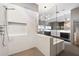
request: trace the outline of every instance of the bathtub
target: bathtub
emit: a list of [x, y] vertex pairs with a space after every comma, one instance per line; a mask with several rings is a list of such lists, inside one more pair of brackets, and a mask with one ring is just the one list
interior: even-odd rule
[[[20, 35], [10, 35], [9, 37], [8, 50], [8, 55], [10, 55], [23, 51], [31, 48], [36, 47], [46, 56], [48, 56], [53, 55], [51, 56], [56, 55], [59, 53], [63, 50], [64, 50], [64, 41], [59, 39], [57, 39], [57, 42], [55, 38], [49, 36], [38, 34], [27, 34], [29, 35], [25, 34], [20, 34], [22, 35], [18, 34]], [[57, 53], [56, 50], [56, 45], [58, 47], [57, 49]]]
[[18, 34], [16, 35], [9, 35], [8, 50], [8, 55], [10, 55], [20, 52], [24, 50], [30, 49], [30, 48], [34, 47], [34, 41], [32, 35], [22, 34]]

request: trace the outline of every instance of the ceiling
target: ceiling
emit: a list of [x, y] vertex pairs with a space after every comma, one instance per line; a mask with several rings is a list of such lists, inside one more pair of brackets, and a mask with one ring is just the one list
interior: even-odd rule
[[[67, 10], [70, 10], [79, 6], [79, 3], [41, 3], [37, 4], [39, 5], [39, 12], [42, 13], [47, 12], [54, 11], [58, 10], [57, 11]], [[46, 8], [43, 7], [46, 6]]]
[[[46, 16], [47, 18], [51, 18], [51, 17], [56, 16], [56, 12], [61, 13], [62, 12], [63, 13], [63, 12], [68, 12], [74, 8], [79, 7], [79, 3], [40, 3], [40, 4], [38, 4], [39, 5], [39, 13], [41, 16]], [[62, 12], [62, 11], [64, 11]], [[45, 8], [46, 7], [46, 8]]]
[[[79, 7], [79, 3], [13, 3], [16, 5], [21, 6], [25, 8], [27, 8], [34, 11], [38, 12], [39, 12], [39, 15], [41, 15], [44, 20], [43, 16], [44, 17], [45, 15], [45, 17], [50, 18], [56, 16], [56, 12], [60, 12], [57, 14], [61, 15], [60, 14], [62, 15], [64, 11], [65, 12], [68, 12], [74, 8]], [[40, 11], [38, 11], [38, 10], [39, 10]], [[62, 11], [63, 11], [63, 12], [62, 12]]]
[[57, 5], [57, 9], [58, 11], [67, 10], [72, 10], [74, 8], [79, 7], [79, 3], [57, 3], [59, 4], [55, 4]]
[[38, 12], [38, 5], [34, 3], [11, 3], [25, 8]]
[[[39, 11], [40, 15], [47, 14], [45, 15], [50, 14], [53, 12], [56, 12], [56, 9], [55, 4], [51, 3], [40, 3], [38, 4], [39, 6]], [[46, 8], [45, 9], [45, 7], [46, 7]]]

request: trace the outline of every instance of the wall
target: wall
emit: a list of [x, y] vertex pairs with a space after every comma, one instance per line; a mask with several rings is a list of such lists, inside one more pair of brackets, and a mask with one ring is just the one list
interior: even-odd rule
[[[7, 41], [6, 34], [5, 36], [6, 33], [5, 28], [6, 27], [2, 25], [6, 25], [5, 22], [5, 9], [0, 3], [0, 56], [4, 56], [7, 55], [8, 49], [7, 48]], [[4, 39], [6, 38], [6, 40], [4, 40], [3, 39], [3, 33], [5, 35]], [[5, 41], [6, 43], [4, 44], [3, 45], [3, 41]], [[5, 33], [3, 32], [5, 31]]]
[[[13, 5], [7, 5], [8, 7], [8, 9], [13, 8], [16, 10], [7, 10], [7, 18], [8, 22], [17, 22], [15, 23], [17, 24], [12, 23], [7, 24], [10, 25], [8, 27], [9, 29], [8, 30], [9, 34], [24, 34], [29, 32], [30, 33], [36, 33], [37, 31], [37, 23], [38, 25], [37, 21], [38, 23], [37, 16], [38, 18], [38, 13], [25, 8], [19, 7], [21, 6]], [[24, 24], [18, 24], [16, 23], [26, 23]], [[19, 29], [19, 30], [18, 31], [18, 29]]]
[[[71, 32], [72, 31], [71, 33], [72, 35], [71, 38], [72, 36], [71, 40], [72, 38], [72, 43], [74, 43], [74, 36], [75, 38], [74, 34], [76, 31], [77, 30], [79, 30], [78, 27], [77, 23], [79, 23], [79, 7], [72, 9], [71, 12], [72, 26], [71, 30], [72, 28]], [[77, 32], [77, 33], [78, 33], [79, 32]]]
[[8, 27], [9, 38], [8, 45], [8, 55], [10, 55], [24, 50], [29, 49], [33, 47], [35, 46], [33, 46], [35, 41], [32, 35], [32, 34], [36, 34], [37, 32], [38, 17], [38, 13], [29, 9], [26, 9], [26, 8], [11, 4], [6, 4], [6, 5], [8, 9], [7, 8], [7, 13]]
[[64, 23], [64, 29], [66, 30], [70, 30], [71, 28], [70, 24], [71, 26], [71, 22], [69, 21], [68, 21]]
[[34, 3], [13, 3], [13, 4], [24, 7], [25, 8], [30, 9], [30, 10], [38, 12], [38, 5]]
[[0, 25], [5, 25], [5, 9], [0, 3]]

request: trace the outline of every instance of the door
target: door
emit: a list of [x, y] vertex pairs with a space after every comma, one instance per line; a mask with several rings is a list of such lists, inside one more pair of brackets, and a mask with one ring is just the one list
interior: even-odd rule
[[6, 25], [7, 21], [6, 23], [6, 11], [5, 6], [4, 8], [1, 4], [0, 7], [0, 56], [3, 56], [8, 55], [8, 49], [7, 45], [8, 41], [7, 38]]

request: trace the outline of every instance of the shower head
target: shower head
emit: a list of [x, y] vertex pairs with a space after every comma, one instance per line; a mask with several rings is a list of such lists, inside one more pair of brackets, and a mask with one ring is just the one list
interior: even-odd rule
[[15, 8], [8, 7], [6, 6], [2, 6], [7, 10], [15, 10]]

